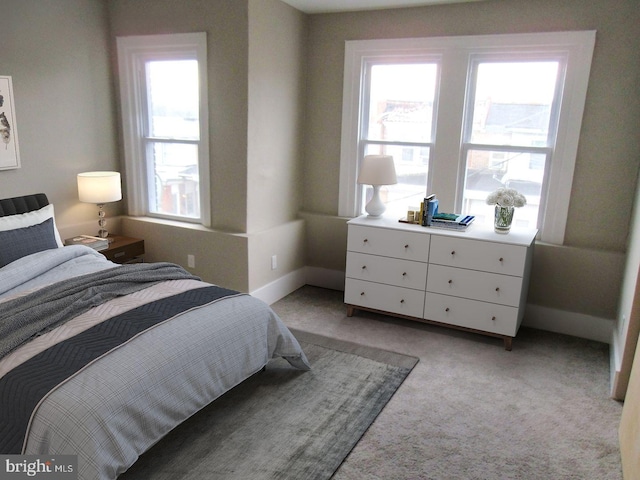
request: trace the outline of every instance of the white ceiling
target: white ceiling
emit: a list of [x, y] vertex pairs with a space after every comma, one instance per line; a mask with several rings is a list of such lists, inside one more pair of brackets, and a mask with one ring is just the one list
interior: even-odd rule
[[460, 3], [482, 0], [282, 0], [297, 9], [309, 14], [316, 13], [339, 12], [349, 11], [367, 10], [421, 6], [448, 3]]

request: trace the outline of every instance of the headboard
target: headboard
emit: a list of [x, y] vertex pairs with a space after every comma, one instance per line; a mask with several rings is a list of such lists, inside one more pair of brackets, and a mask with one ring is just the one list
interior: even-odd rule
[[44, 193], [36, 193], [38, 194], [33, 194], [5, 199], [0, 199], [0, 217], [24, 213], [37, 210], [49, 204], [48, 199]]

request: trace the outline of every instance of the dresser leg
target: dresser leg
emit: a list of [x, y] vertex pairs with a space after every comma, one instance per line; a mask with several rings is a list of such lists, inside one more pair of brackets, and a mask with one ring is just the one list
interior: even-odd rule
[[505, 337], [503, 338], [504, 342], [504, 346], [505, 350], [510, 351], [512, 350], [512, 342], [513, 338], [511, 337]]
[[355, 312], [355, 308], [353, 306], [349, 305], [347, 307], [347, 317], [351, 317], [353, 316]]

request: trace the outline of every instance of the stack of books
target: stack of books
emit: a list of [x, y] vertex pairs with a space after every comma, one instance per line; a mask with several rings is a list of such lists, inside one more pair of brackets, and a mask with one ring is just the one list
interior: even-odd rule
[[97, 251], [106, 250], [109, 246], [108, 238], [104, 238], [86, 235], [80, 235], [75, 237], [65, 240], [65, 245], [84, 245], [92, 248]]
[[429, 194], [420, 205], [420, 211], [415, 211], [415, 218], [400, 219], [399, 221], [405, 223], [414, 223], [426, 227], [430, 227], [454, 230], [466, 230], [471, 223], [475, 220], [475, 216], [471, 215], [465, 215], [449, 213], [443, 213], [439, 212], [439, 202], [435, 194]]
[[431, 226], [434, 215], [438, 213], [438, 200], [435, 194], [431, 194], [424, 198], [424, 200], [421, 204], [421, 226]]
[[466, 230], [469, 225], [475, 220], [475, 216], [471, 215], [464, 215], [444, 213], [436, 213], [431, 221], [431, 227], [455, 230]]

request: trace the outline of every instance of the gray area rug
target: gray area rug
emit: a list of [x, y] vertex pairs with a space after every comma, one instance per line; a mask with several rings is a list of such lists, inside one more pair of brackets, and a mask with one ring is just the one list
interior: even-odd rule
[[294, 331], [312, 365], [311, 372], [302, 372], [294, 369], [281, 359], [271, 361], [264, 372], [258, 373], [217, 400], [177, 428], [138, 460], [135, 465], [119, 478], [123, 480], [281, 479], [327, 479], [332, 475], [393, 395], [417, 362], [417, 358], [348, 343], [298, 331]]

